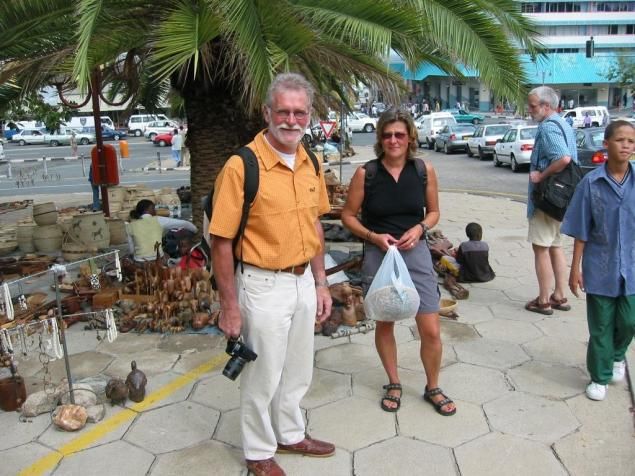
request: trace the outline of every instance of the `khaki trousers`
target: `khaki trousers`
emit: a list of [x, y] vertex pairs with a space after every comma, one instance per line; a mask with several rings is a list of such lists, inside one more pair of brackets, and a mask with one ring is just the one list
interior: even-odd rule
[[242, 319], [242, 335], [245, 343], [259, 355], [255, 361], [247, 363], [240, 377], [241, 399], [241, 426], [243, 450], [247, 460], [260, 460], [274, 457], [278, 443], [293, 444], [305, 438], [305, 426], [300, 404], [311, 383], [313, 367], [314, 327], [317, 306], [314, 279], [309, 268], [302, 276], [281, 272], [276, 272], [245, 265], [243, 274], [239, 269], [236, 275], [236, 283]]

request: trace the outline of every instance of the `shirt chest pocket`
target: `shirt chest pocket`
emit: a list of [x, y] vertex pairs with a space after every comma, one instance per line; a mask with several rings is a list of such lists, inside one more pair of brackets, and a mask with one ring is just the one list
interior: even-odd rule
[[601, 195], [601, 194], [592, 192], [592, 198], [591, 203], [593, 204], [591, 208], [592, 224], [591, 231], [589, 235], [589, 240], [595, 243], [604, 245], [608, 244], [608, 232], [607, 213], [605, 201]]

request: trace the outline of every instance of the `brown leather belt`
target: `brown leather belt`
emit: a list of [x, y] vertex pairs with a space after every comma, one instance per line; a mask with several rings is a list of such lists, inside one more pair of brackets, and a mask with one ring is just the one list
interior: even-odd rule
[[299, 276], [304, 274], [309, 264], [309, 262], [308, 262], [300, 264], [281, 269], [275, 271], [291, 273]]

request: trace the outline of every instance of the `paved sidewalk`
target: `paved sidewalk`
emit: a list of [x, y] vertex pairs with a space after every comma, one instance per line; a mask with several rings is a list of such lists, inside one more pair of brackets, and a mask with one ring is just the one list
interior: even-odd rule
[[[289, 475], [385, 475], [430, 474], [472, 476], [517, 475], [586, 475], [619, 476], [635, 474], [635, 443], [631, 397], [627, 383], [610, 386], [605, 402], [590, 402], [583, 393], [589, 378], [584, 367], [587, 336], [584, 299], [571, 298], [572, 310], [549, 317], [527, 312], [522, 305], [537, 294], [531, 249], [526, 240], [525, 204], [505, 199], [441, 192], [441, 229], [455, 245], [463, 239], [466, 222], [480, 221], [491, 250], [491, 261], [498, 278], [489, 283], [469, 285], [470, 299], [458, 302], [459, 321], [442, 320], [444, 354], [440, 385], [457, 404], [457, 415], [442, 418], [422, 398], [425, 378], [418, 354], [419, 344], [413, 319], [396, 325], [403, 392], [402, 408], [396, 415], [380, 410], [381, 387], [387, 381], [374, 347], [373, 333], [336, 339], [316, 336], [315, 369], [312, 387], [303, 402], [309, 434], [335, 443], [338, 449], [334, 458], [311, 458], [279, 454], [278, 461]], [[219, 336], [178, 334], [171, 336], [123, 334], [112, 344], [97, 340], [94, 331], [84, 331], [79, 323], [67, 330], [73, 374], [76, 379], [100, 375], [125, 377], [133, 358], [149, 378], [148, 397], [139, 405], [129, 401], [126, 409], [107, 405], [105, 421], [89, 425], [78, 434], [57, 431], [47, 413], [21, 423], [17, 413], [0, 413], [0, 475], [29, 474], [82, 475], [245, 475], [238, 427], [239, 385], [220, 374], [226, 360], [223, 341]], [[41, 386], [43, 371], [36, 354], [18, 366], [31, 391]], [[50, 365], [54, 381], [64, 375], [61, 360]], [[635, 351], [631, 345], [629, 360], [635, 366]], [[571, 242], [567, 242], [566, 255], [571, 256]]]

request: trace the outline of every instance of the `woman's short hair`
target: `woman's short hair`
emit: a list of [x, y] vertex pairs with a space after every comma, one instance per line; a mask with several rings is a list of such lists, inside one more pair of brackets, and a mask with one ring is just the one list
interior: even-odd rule
[[403, 122], [406, 126], [408, 132], [409, 152], [409, 156], [413, 156], [417, 152], [418, 146], [418, 133], [412, 115], [408, 112], [404, 112], [395, 108], [391, 108], [382, 113], [377, 123], [376, 132], [376, 142], [374, 146], [375, 155], [379, 158], [384, 154], [382, 137], [385, 127], [396, 122]]

